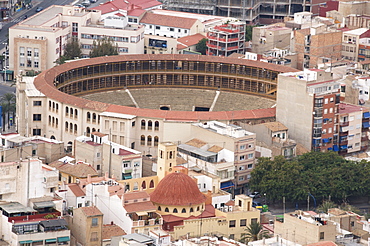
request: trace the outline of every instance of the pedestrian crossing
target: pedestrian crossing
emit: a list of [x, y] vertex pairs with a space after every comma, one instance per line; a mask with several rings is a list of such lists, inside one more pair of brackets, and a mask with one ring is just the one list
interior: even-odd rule
[[22, 17], [19, 17], [11, 20], [8, 22], [14, 23], [18, 23], [23, 20], [24, 20], [24, 19], [23, 15]]

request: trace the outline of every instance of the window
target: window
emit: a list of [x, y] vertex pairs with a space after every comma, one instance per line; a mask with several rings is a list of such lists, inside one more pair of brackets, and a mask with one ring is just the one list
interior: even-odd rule
[[33, 121], [41, 121], [41, 114], [33, 114]]
[[240, 222], [240, 226], [246, 226], [246, 224], [247, 220], [245, 219], [241, 219]]
[[236, 220], [230, 220], [229, 223], [229, 228], [237, 227], [236, 226]]
[[39, 61], [36, 61], [35, 59], [34, 63], [34, 67], [37, 68], [39, 67]]
[[320, 232], [320, 240], [323, 240], [324, 238], [324, 232]]
[[92, 218], [92, 226], [97, 226], [98, 224], [98, 218]]
[[173, 32], [174, 30], [174, 28], [169, 28], [169, 30]]
[[42, 104], [42, 102], [40, 101], [33, 101], [33, 106], [41, 106]]
[[249, 154], [248, 155], [248, 159], [252, 159], [253, 157], [253, 153]]
[[245, 160], [245, 156], [243, 155], [242, 154], [239, 158], [240, 161]]
[[248, 164], [248, 169], [252, 169], [253, 168], [253, 164]]
[[240, 150], [242, 150], [246, 149], [246, 145], [241, 145], [240, 148]]
[[78, 23], [72, 23], [72, 32], [78, 32]]
[[187, 33], [187, 30], [184, 30], [184, 33]]
[[251, 218], [251, 225], [253, 223], [257, 223], [257, 218], [253, 218], [252, 220]]
[[156, 28], [155, 26], [156, 30], [160, 30], [160, 26], [156, 26]]
[[20, 56], [24, 56], [25, 54], [25, 47], [20, 47], [19, 54], [20, 52]]
[[27, 56], [32, 56], [32, 48], [27, 48]]

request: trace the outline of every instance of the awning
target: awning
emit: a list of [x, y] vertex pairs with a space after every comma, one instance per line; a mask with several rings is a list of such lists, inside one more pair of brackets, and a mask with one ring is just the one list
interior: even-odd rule
[[132, 179], [132, 177], [131, 173], [129, 174], [124, 174], [123, 178], [125, 179], [123, 180]]
[[333, 150], [337, 152], [338, 151], [339, 151], [338, 145], [333, 145]]
[[340, 149], [343, 150], [347, 149], [347, 145], [342, 145], [341, 144]]
[[330, 139], [324, 138], [322, 139], [323, 143], [328, 143], [330, 141], [328, 140]]
[[370, 123], [368, 122], [364, 122], [363, 124], [363, 128], [369, 128], [370, 127]]
[[329, 118], [324, 118], [323, 121], [326, 122], [324, 121], [329, 121]]
[[54, 237], [53, 239], [46, 239], [45, 242], [48, 243], [53, 243], [57, 241]]
[[333, 150], [333, 148], [329, 147], [328, 150]]
[[34, 242], [31, 240], [27, 240], [25, 241], [21, 241], [18, 243], [22, 244], [26, 244]]
[[148, 215], [147, 212], [143, 211], [139, 211], [141, 212], [134, 212], [139, 216], [144, 216]]
[[234, 187], [234, 185], [232, 181], [229, 181], [221, 183], [221, 189], [227, 189], [233, 187]]
[[370, 112], [365, 112], [364, 114], [363, 112], [363, 117], [367, 119], [368, 118], [370, 118]]
[[51, 208], [55, 207], [55, 206], [54, 202], [50, 201], [45, 201], [43, 202], [34, 202], [34, 209], [47, 208]]
[[66, 242], [70, 241], [70, 237], [68, 236], [64, 236], [66, 237], [58, 237], [57, 239], [58, 243], [62, 242]]

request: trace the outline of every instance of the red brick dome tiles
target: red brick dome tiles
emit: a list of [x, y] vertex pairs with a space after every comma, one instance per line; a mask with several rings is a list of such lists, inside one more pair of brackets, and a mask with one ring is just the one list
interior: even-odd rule
[[188, 206], [193, 205], [200, 204], [205, 202], [206, 198], [199, 190], [196, 183], [192, 178], [185, 174], [181, 173], [171, 173], [166, 176], [160, 181], [155, 190], [150, 196], [150, 201], [160, 204], [172, 206]]

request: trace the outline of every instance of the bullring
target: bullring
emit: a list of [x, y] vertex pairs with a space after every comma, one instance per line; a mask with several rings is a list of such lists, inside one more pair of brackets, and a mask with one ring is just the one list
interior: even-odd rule
[[[185, 88], [233, 92], [258, 96], [270, 99], [276, 99], [277, 77], [278, 73], [297, 71], [293, 68], [248, 60], [219, 57], [188, 55], [151, 55], [147, 54], [104, 57], [74, 61], [53, 68], [43, 72], [34, 78], [19, 77], [17, 85], [18, 89], [17, 96], [19, 101], [17, 121], [19, 133], [23, 135], [40, 135], [57, 139], [71, 144], [76, 136], [84, 134], [88, 135], [94, 131], [99, 131], [104, 134], [109, 134], [111, 138], [121, 144], [143, 151], [150, 151], [150, 147], [156, 147], [159, 141], [175, 141], [172, 133], [187, 124], [202, 121], [217, 120], [229, 123], [239, 124], [274, 120], [275, 112], [274, 108], [228, 111], [210, 111], [206, 112], [194, 111], [179, 111], [141, 108], [116, 105], [108, 103], [88, 100], [81, 97], [94, 93], [119, 90], [147, 88]], [[35, 114], [41, 115], [41, 120], [32, 120]], [[39, 107], [35, 101], [40, 101], [43, 107]]]

